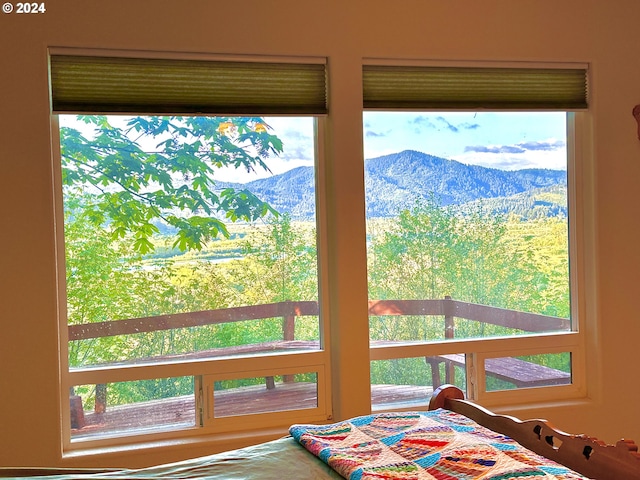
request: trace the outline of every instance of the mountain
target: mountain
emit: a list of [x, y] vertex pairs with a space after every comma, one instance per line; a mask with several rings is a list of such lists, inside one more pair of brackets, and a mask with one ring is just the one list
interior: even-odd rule
[[298, 167], [284, 173], [270, 177], [253, 181], [242, 185], [235, 184], [231, 185], [248, 189], [281, 213], [289, 213], [292, 218], [311, 218], [315, 209], [315, 188], [313, 167]]
[[[416, 199], [425, 199], [434, 194], [442, 206], [459, 205], [478, 200], [512, 196], [536, 189], [558, 185], [566, 185], [566, 172], [558, 170], [538, 169], [528, 169], [508, 171], [474, 165], [469, 165], [419, 152], [409, 150], [398, 153], [366, 160], [365, 167], [367, 182], [367, 214], [374, 217], [395, 215], [398, 209], [413, 205]], [[390, 199], [390, 191], [395, 193]]]
[[[559, 207], [553, 203], [557, 195], [545, 195], [546, 190], [553, 187], [564, 189], [566, 199], [566, 172], [561, 170], [531, 169], [508, 171], [466, 164], [411, 150], [365, 160], [366, 200], [367, 215], [371, 217], [395, 216], [400, 209], [413, 206], [417, 199], [425, 199], [435, 196], [443, 206], [468, 204], [482, 200], [485, 208], [501, 212], [512, 212], [520, 210], [513, 205], [518, 203], [523, 207], [536, 201], [543, 202], [538, 204], [548, 215], [556, 215]], [[289, 213], [294, 218], [309, 218], [314, 210], [314, 176], [312, 167], [298, 167], [279, 175], [242, 184], [220, 183], [217, 187], [247, 188], [280, 212]], [[535, 200], [532, 195], [541, 196], [542, 200]], [[482, 199], [503, 199], [491, 202]], [[545, 202], [549, 203], [547, 212]]]

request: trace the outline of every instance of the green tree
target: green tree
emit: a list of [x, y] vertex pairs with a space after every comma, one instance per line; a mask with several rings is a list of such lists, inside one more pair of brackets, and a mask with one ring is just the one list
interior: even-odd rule
[[[141, 117], [121, 120], [103, 116], [77, 117], [93, 130], [93, 135], [82, 128], [63, 127], [60, 131], [64, 193], [69, 325], [221, 308], [317, 295], [315, 248], [308, 248], [287, 219], [269, 224], [270, 231], [266, 239], [259, 228], [255, 240], [268, 242], [269, 246], [246, 250], [247, 258], [220, 265], [194, 260], [186, 266], [170, 260], [153, 265], [143, 257], [161, 244], [158, 236], [161, 228], [174, 236], [170, 250], [199, 250], [219, 235], [229, 238], [228, 222], [242, 221], [251, 224], [264, 217], [278, 218], [277, 212], [247, 190], [222, 187], [215, 181], [219, 168], [230, 167], [250, 171], [267, 168], [264, 158], [282, 152], [282, 143], [261, 118]], [[69, 363], [74, 367], [125, 360], [194, 352], [205, 349], [282, 338], [281, 319], [175, 329], [70, 342]], [[109, 405], [188, 393], [193, 390], [192, 378], [120, 382], [107, 388]], [[88, 398], [93, 397], [92, 386], [76, 386], [77, 392]], [[263, 274], [267, 281], [259, 286]], [[318, 329], [315, 318], [315, 338]]]
[[[184, 302], [171, 265], [153, 269], [145, 268], [141, 255], [132, 255], [130, 242], [120, 239], [112, 239], [102, 226], [95, 225], [82, 210], [83, 198], [68, 198], [65, 226], [67, 276], [66, 280], [67, 296], [67, 320], [69, 325], [142, 317], [185, 311]], [[158, 354], [166, 347], [166, 340], [153, 342], [148, 333], [145, 341], [130, 340], [124, 336], [108, 337], [70, 342], [69, 349], [70, 366], [76, 366], [109, 362]]]
[[[401, 211], [397, 218], [373, 220], [369, 224], [369, 279], [370, 297], [374, 299], [440, 299], [448, 295], [457, 300], [528, 312], [569, 317], [567, 229], [566, 219], [548, 218], [524, 221], [513, 217], [506, 218], [484, 213], [481, 203], [461, 214], [459, 210], [441, 208], [436, 201], [430, 200]], [[440, 340], [444, 338], [443, 316], [425, 317], [381, 317], [370, 317], [370, 334], [372, 339], [389, 340]], [[425, 377], [425, 362], [421, 359], [406, 359], [404, 363], [387, 361], [372, 362], [372, 384], [415, 382], [417, 378]], [[483, 337], [516, 333], [503, 327], [457, 318], [455, 322], [455, 335], [459, 338]], [[568, 370], [567, 355], [536, 357], [534, 362]]]
[[560, 217], [548, 217], [526, 221], [510, 218], [507, 224], [507, 229], [505, 237], [505, 245], [517, 256], [525, 259], [532, 267], [530, 271], [535, 272], [528, 280], [528, 294], [530, 311], [547, 315], [570, 318], [569, 251], [568, 226], [566, 218]]
[[[234, 281], [243, 304], [256, 304], [289, 301], [318, 301], [317, 253], [315, 237], [316, 231], [313, 225], [303, 222], [292, 222], [288, 213], [269, 220], [266, 227], [255, 227], [244, 244], [243, 253], [244, 257], [242, 262], [237, 262], [231, 267], [230, 276]], [[319, 339], [317, 317], [307, 318], [300, 318], [296, 318], [295, 339]], [[265, 321], [259, 330], [255, 330], [254, 334], [263, 338], [259, 341], [282, 339], [282, 331], [281, 318], [275, 322]]]
[[262, 118], [253, 117], [132, 117], [122, 126], [116, 126], [114, 117], [98, 116], [79, 116], [80, 120], [93, 128], [93, 137], [71, 127], [62, 127], [60, 131], [63, 183], [67, 192], [87, 192], [92, 194], [92, 200], [84, 205], [86, 216], [96, 225], [108, 225], [112, 238], [124, 238], [131, 233], [135, 252], [146, 253], [155, 249], [150, 237], [159, 231], [157, 224], [161, 221], [176, 231], [174, 245], [180, 249], [201, 249], [204, 242], [221, 234], [229, 235], [224, 221], [253, 221], [275, 211], [246, 189], [216, 189], [215, 170], [227, 166], [250, 171], [268, 168], [263, 158], [282, 152], [282, 142], [272, 133]]
[[318, 300], [317, 280], [317, 254], [315, 244], [315, 228], [302, 222], [294, 224], [287, 213], [277, 218], [269, 219], [267, 229], [255, 229], [254, 233], [245, 243], [243, 252], [248, 262], [243, 268], [245, 273], [237, 272], [246, 286], [244, 293], [245, 299], [251, 303], [279, 302], [290, 300]]
[[[439, 299], [449, 296], [457, 300], [528, 312], [548, 314], [564, 312], [564, 306], [568, 300], [562, 281], [567, 285], [566, 263], [557, 268], [549, 257], [562, 256], [561, 239], [562, 222], [547, 220], [535, 220], [536, 224], [484, 214], [480, 208], [465, 214], [442, 208], [433, 200], [417, 203], [414, 208], [402, 211], [397, 218], [378, 223], [370, 239], [369, 272], [370, 297], [377, 299]], [[371, 318], [371, 333], [374, 338], [404, 340], [434, 340], [443, 338], [444, 330], [441, 318], [412, 318], [391, 320], [383, 318]], [[505, 334], [504, 328], [458, 319], [456, 323], [456, 336], [463, 337]], [[553, 251], [545, 247], [550, 241], [554, 246]], [[552, 236], [552, 240], [541, 240], [543, 236]], [[522, 230], [532, 234], [523, 237]]]
[[[219, 168], [230, 167], [247, 170], [268, 169], [263, 158], [282, 151], [282, 142], [269, 132], [270, 128], [260, 117], [143, 117], [123, 118], [100, 116], [78, 116], [87, 128], [62, 127], [60, 131], [65, 217], [68, 323], [77, 324], [225, 307], [223, 299], [228, 293], [216, 279], [214, 274], [197, 266], [189, 272], [173, 267], [170, 262], [159, 268], [146, 268], [141, 255], [155, 249], [154, 238], [161, 224], [174, 233], [173, 247], [182, 250], [201, 249], [206, 241], [219, 235], [229, 236], [225, 222], [253, 221], [275, 211], [248, 191], [230, 188], [216, 188], [215, 174]], [[212, 332], [204, 328], [195, 331], [162, 331], [146, 334], [145, 338], [108, 337], [71, 343], [69, 358], [72, 366], [196, 350], [202, 345], [211, 345]]]

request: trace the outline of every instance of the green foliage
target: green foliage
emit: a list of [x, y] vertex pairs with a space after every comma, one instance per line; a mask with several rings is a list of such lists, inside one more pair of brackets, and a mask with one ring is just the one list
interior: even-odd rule
[[[171, 266], [147, 269], [139, 255], [131, 253], [131, 243], [126, 238], [113, 240], [103, 228], [94, 224], [79, 206], [67, 212], [65, 226], [67, 261], [67, 317], [70, 325], [182, 312], [201, 307], [192, 297], [185, 294], [185, 289], [180, 282], [181, 277]], [[130, 336], [108, 337], [69, 343], [69, 366], [106, 363], [131, 358], [139, 358], [155, 354], [174, 352], [179, 340], [188, 344], [197, 340], [183, 332], [160, 332]], [[81, 205], [83, 199], [72, 199], [68, 197], [67, 206]]]
[[[242, 258], [218, 264], [192, 258], [178, 262], [165, 258], [161, 264], [149, 268], [153, 259], [145, 260], [133, 252], [127, 238], [115, 240], [82, 213], [83, 198], [68, 197], [67, 232], [69, 312], [70, 323], [81, 323], [293, 300], [317, 300], [317, 261], [314, 226], [293, 221], [286, 215], [270, 220], [266, 226], [246, 226], [233, 242], [220, 244], [221, 251], [241, 249]], [[441, 208], [435, 202], [423, 203], [401, 213], [397, 219], [370, 222], [370, 285], [372, 298], [441, 298], [448, 294], [458, 300], [555, 315], [569, 313], [567, 268], [566, 223], [559, 219], [524, 221], [483, 216], [481, 212], [463, 216]], [[114, 337], [71, 343], [70, 364], [76, 366], [161, 355], [185, 353], [224, 346], [263, 342], [282, 338], [281, 318]], [[443, 317], [371, 317], [371, 338], [405, 340], [436, 340], [444, 337]], [[405, 362], [372, 364], [372, 382], [377, 383], [424, 383], [430, 380], [429, 368], [422, 359], [410, 359]], [[456, 337], [474, 337], [510, 334], [506, 330], [474, 322], [456, 319]], [[127, 403], [151, 393], [135, 393], [117, 383], [109, 387], [109, 404]], [[314, 318], [296, 319], [296, 339], [318, 339], [318, 319]], [[190, 394], [191, 384], [182, 382], [182, 394]], [[537, 363], [548, 362], [545, 358], [531, 360]]]
[[[306, 225], [293, 225], [287, 216], [273, 218], [266, 227], [247, 227], [249, 234], [238, 234], [236, 242], [241, 243], [245, 256], [240, 260], [233, 260], [220, 264], [195, 259], [179, 263], [165, 259], [160, 265], [153, 265], [134, 252], [129, 238], [113, 239], [103, 226], [94, 225], [82, 208], [87, 199], [67, 196], [66, 235], [67, 257], [68, 319], [70, 325], [126, 318], [138, 318], [164, 314], [216, 309], [289, 300], [317, 299], [317, 274], [314, 229]], [[275, 318], [110, 337], [70, 342], [69, 363], [74, 367], [153, 357], [160, 355], [175, 355], [234, 345], [241, 345], [282, 339], [282, 318]], [[158, 379], [130, 384], [124, 382], [110, 385], [108, 391], [108, 405], [125, 404], [160, 395], [192, 394], [192, 384], [185, 380]], [[296, 339], [319, 339], [318, 319], [301, 317], [296, 322]], [[84, 408], [89, 408], [93, 388], [80, 386], [75, 391], [89, 399]]]
[[[398, 359], [371, 361], [371, 384], [404, 385], [419, 385], [426, 386], [431, 384], [431, 377], [428, 365], [423, 358], [402, 358]], [[410, 375], [406, 374], [410, 372]]]
[[214, 117], [132, 117], [121, 127], [115, 126], [111, 116], [80, 116], [81, 121], [94, 128], [94, 137], [87, 136], [78, 129], [64, 127], [60, 129], [63, 182], [67, 193], [89, 192], [94, 198], [84, 206], [85, 216], [96, 225], [108, 224], [112, 238], [116, 239], [131, 235], [134, 251], [144, 254], [154, 250], [152, 236], [160, 231], [156, 223], [161, 222], [177, 230], [173, 245], [181, 250], [200, 249], [206, 241], [219, 235], [229, 235], [224, 221], [253, 221], [276, 211], [249, 191], [230, 188], [216, 190], [215, 169], [227, 166], [253, 171], [258, 168], [269, 170], [262, 157], [282, 152], [282, 142], [268, 131], [268, 127], [261, 118], [251, 117], [236, 118]]
[[[556, 217], [524, 221], [513, 216], [506, 218], [483, 213], [481, 204], [464, 215], [453, 209], [441, 208], [434, 199], [417, 203], [413, 208], [401, 211], [397, 218], [369, 221], [369, 281], [370, 297], [377, 299], [441, 299], [448, 296], [456, 300], [514, 310], [569, 318], [569, 296], [567, 221]], [[431, 316], [389, 317], [370, 317], [370, 338], [376, 340], [431, 341], [444, 339], [444, 318]], [[423, 359], [410, 359], [405, 363], [379, 362], [372, 370], [372, 383], [400, 383], [424, 381], [426, 365]], [[520, 334], [524, 332], [475, 321], [454, 318], [455, 338], [477, 338]], [[564, 359], [546, 355], [533, 358], [533, 362], [564, 370], [569, 367]], [[514, 388], [511, 384], [497, 386], [493, 379], [487, 379], [492, 388]], [[464, 374], [458, 371], [457, 380], [463, 380]]]
[[450, 296], [457, 300], [509, 309], [552, 315], [568, 316], [568, 259], [566, 221], [554, 218], [529, 222], [483, 214], [480, 209], [464, 216], [440, 207], [435, 201], [417, 202], [413, 209], [402, 211], [396, 219], [373, 222], [369, 234], [369, 282], [371, 298], [435, 299]]
[[[278, 302], [319, 299], [315, 225], [275, 215], [275, 210], [248, 191], [216, 187], [215, 170], [227, 166], [246, 169], [267, 168], [263, 158], [282, 151], [282, 144], [259, 118], [233, 118], [134, 117], [118, 128], [106, 117], [92, 116], [81, 119], [97, 130], [91, 138], [72, 128], [61, 129], [64, 190], [68, 312], [69, 325]], [[446, 296], [462, 301], [569, 318], [568, 247], [565, 217], [496, 216], [492, 205], [488, 214], [483, 203], [467, 204], [464, 209], [443, 208], [431, 197], [402, 210], [393, 218], [370, 219], [368, 232], [370, 297], [376, 299], [440, 299]], [[75, 367], [165, 355], [177, 355], [214, 348], [282, 339], [282, 318], [275, 318], [76, 341], [69, 344], [69, 365]], [[440, 341], [444, 336], [443, 317], [370, 317], [371, 339]], [[109, 405], [189, 394], [193, 392], [193, 378], [122, 382], [108, 386]], [[431, 377], [424, 359], [406, 359], [372, 363], [372, 383], [427, 384]], [[482, 337], [517, 333], [501, 327], [456, 319], [456, 337]], [[295, 339], [316, 340], [320, 337], [318, 318], [297, 318]], [[564, 357], [543, 356], [530, 361], [564, 369], [569, 368]], [[263, 378], [222, 381], [217, 387], [228, 388], [263, 382]], [[536, 201], [561, 202], [562, 189], [543, 191]], [[160, 233], [159, 224], [174, 232], [170, 240]], [[89, 396], [93, 387], [79, 386], [77, 392]], [[240, 221], [243, 230], [231, 231], [231, 223]]]
[[243, 268], [243, 271], [236, 272], [246, 285], [252, 285], [243, 293], [249, 304], [254, 303], [254, 299], [268, 299], [272, 302], [291, 300], [316, 300], [318, 296], [317, 289], [317, 257], [315, 245], [315, 228], [302, 223], [293, 225], [289, 214], [285, 214], [280, 217], [268, 221], [268, 230], [254, 228], [253, 232], [243, 244], [243, 253], [252, 269]]
[[[235, 279], [243, 304], [251, 304], [272, 303], [286, 301], [318, 301], [318, 281], [317, 268], [316, 233], [314, 225], [301, 222], [292, 223], [290, 216], [285, 214], [277, 218], [273, 218], [268, 221], [267, 228], [253, 228], [243, 243], [243, 261], [231, 264], [230, 276]], [[297, 317], [295, 327], [295, 338], [299, 340], [315, 340], [319, 338], [318, 319], [314, 317]], [[281, 329], [277, 335], [282, 338]]]

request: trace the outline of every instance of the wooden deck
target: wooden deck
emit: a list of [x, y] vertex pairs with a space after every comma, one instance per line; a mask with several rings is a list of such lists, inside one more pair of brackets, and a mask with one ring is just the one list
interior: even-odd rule
[[[118, 406], [111, 406], [103, 413], [84, 411], [85, 427], [71, 430], [73, 439], [88, 438], [110, 434], [171, 428], [183, 428], [196, 425], [195, 401], [192, 395]], [[314, 408], [317, 404], [317, 386], [313, 383], [295, 382], [297, 383], [280, 383], [273, 389], [268, 389], [261, 385], [226, 390], [217, 392], [214, 397], [214, 418], [249, 414]], [[425, 410], [432, 392], [432, 387], [404, 385], [372, 385], [372, 404], [378, 408], [396, 408], [414, 405], [418, 408]]]
[[[282, 322], [282, 337], [270, 342], [247, 345], [231, 345], [196, 352], [129, 359], [105, 365], [114, 373], [135, 364], [146, 363], [152, 369], [176, 361], [229, 358], [240, 355], [247, 356], [275, 355], [287, 352], [318, 351], [321, 347], [318, 341], [306, 341], [295, 338], [295, 323], [298, 318], [319, 316], [319, 305], [313, 301], [286, 301], [272, 304], [257, 305], [74, 325], [68, 327], [69, 341], [90, 341], [97, 338], [127, 335], [140, 335], [144, 333], [266, 319], [280, 318]], [[107, 404], [107, 385], [98, 373], [92, 381], [96, 384], [93, 412], [82, 410], [82, 399], [70, 389], [70, 424], [81, 428], [72, 428], [72, 439], [107, 434], [195, 426], [197, 422], [193, 395], [119, 406]], [[510, 334], [521, 333], [571, 331], [569, 319], [472, 304], [445, 297], [444, 299], [410, 300], [370, 300], [369, 311], [370, 316], [418, 316], [442, 317], [443, 333], [437, 332], [433, 340], [450, 340], [456, 338], [456, 318], [509, 329]], [[315, 384], [285, 382], [274, 389], [260, 386], [216, 392], [214, 400], [214, 417], [227, 417], [246, 414], [314, 408], [317, 404]], [[514, 358], [492, 358], [485, 363], [485, 372], [521, 387], [570, 383], [570, 374]], [[392, 385], [377, 385], [372, 388], [372, 402], [374, 408], [389, 409], [405, 406], [419, 408], [426, 405], [432, 391], [431, 387]], [[453, 365], [465, 366], [466, 358], [453, 354], [424, 358], [431, 366], [431, 384], [435, 387], [441, 384], [439, 363], [444, 362], [446, 383], [453, 383]], [[392, 340], [371, 340], [372, 352], [407, 342]], [[74, 378], [84, 372], [69, 371], [70, 386], [81, 385], [87, 381]], [[265, 377], [265, 384], [274, 387], [274, 377]]]

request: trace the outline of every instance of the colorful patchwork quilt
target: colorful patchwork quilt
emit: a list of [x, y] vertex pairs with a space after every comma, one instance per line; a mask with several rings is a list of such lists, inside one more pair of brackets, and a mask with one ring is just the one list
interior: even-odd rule
[[348, 480], [413, 479], [462, 480], [481, 479], [486, 480], [539, 479], [577, 480], [586, 478], [525, 448], [510, 438], [492, 431], [461, 415], [447, 410], [440, 409], [426, 412], [404, 412], [373, 414], [329, 425], [293, 425], [289, 432], [298, 442]]

